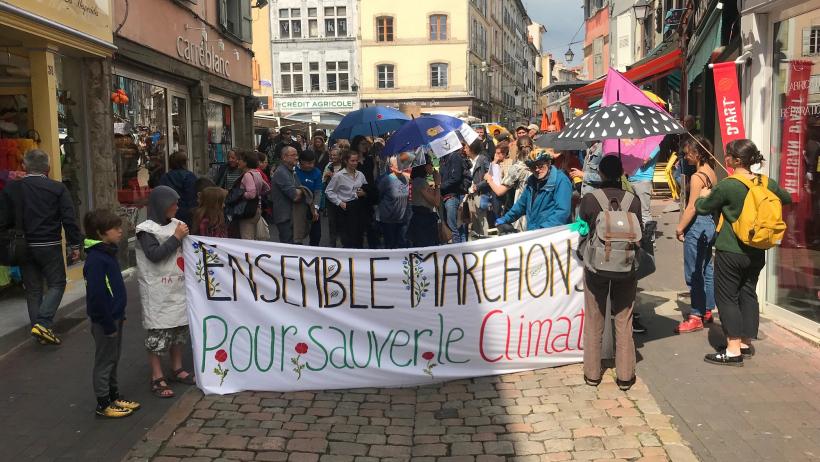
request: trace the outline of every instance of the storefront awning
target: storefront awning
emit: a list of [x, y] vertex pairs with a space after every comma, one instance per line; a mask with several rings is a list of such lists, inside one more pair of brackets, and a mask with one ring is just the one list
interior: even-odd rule
[[[682, 51], [678, 48], [661, 56], [647, 61], [642, 64], [635, 66], [623, 73], [625, 77], [631, 81], [636, 85], [640, 85], [649, 80], [653, 80], [664, 76], [680, 68], [682, 61]], [[571, 92], [570, 99], [570, 106], [575, 108], [587, 109], [590, 102], [602, 97], [605, 84], [605, 78], [603, 78]]]
[[562, 81], [556, 82], [548, 86], [539, 92], [542, 94], [555, 93], [566, 93], [570, 92], [575, 89], [582, 87], [590, 83], [590, 81], [582, 81]]
[[720, 47], [721, 43], [721, 20], [722, 10], [716, 8], [710, 14], [704, 27], [694, 39], [688, 53], [689, 57], [687, 67], [687, 85], [691, 86], [692, 82], [703, 72], [710, 60], [712, 54], [716, 48]]

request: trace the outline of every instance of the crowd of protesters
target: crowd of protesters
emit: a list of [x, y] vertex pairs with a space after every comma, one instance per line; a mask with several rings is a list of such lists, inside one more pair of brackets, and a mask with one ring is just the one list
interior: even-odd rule
[[[439, 158], [421, 150], [383, 157], [385, 139], [360, 136], [330, 143], [325, 133], [317, 130], [310, 138], [285, 128], [264, 138], [256, 150], [233, 149], [211, 178], [198, 178], [186, 168], [188, 157], [181, 151], [170, 156], [169, 168], [149, 196], [146, 220], [138, 224], [136, 252], [146, 349], [151, 370], [150, 391], [158, 398], [174, 397], [170, 382], [192, 385], [195, 376], [182, 367], [183, 346], [189, 337], [184, 281], [180, 275], [181, 243], [189, 234], [357, 249], [428, 247], [488, 238], [492, 235], [549, 228], [577, 221], [589, 229], [577, 252], [584, 262], [585, 321], [584, 328], [584, 380], [593, 387], [601, 382], [602, 339], [608, 305], [614, 317], [617, 385], [625, 391], [635, 382], [635, 349], [631, 334], [642, 331], [633, 309], [645, 254], [652, 257], [655, 225], [651, 212], [652, 180], [660, 149], [656, 149], [639, 169], [627, 178], [618, 155], [603, 153], [599, 142], [578, 153], [535, 147], [540, 129], [532, 125], [517, 127], [512, 136], [496, 128], [491, 136], [483, 125], [476, 127], [478, 138]], [[93, 381], [98, 415], [111, 418], [126, 417], [141, 406], [121, 396], [116, 379], [127, 295], [115, 254], [122, 236], [121, 217], [103, 209], [89, 212], [83, 221], [84, 243], [65, 186], [48, 178], [48, 155], [35, 149], [24, 156], [25, 177], [4, 189], [0, 202], [0, 231], [22, 230], [28, 245], [28, 259], [21, 265], [33, 335], [41, 345], [62, 343], [51, 327], [66, 284], [61, 235], [64, 231], [70, 259], [77, 260], [81, 242], [86, 250], [87, 304], [95, 350]], [[675, 233], [684, 246], [684, 276], [691, 293], [691, 312], [675, 331], [679, 333], [694, 332], [713, 320], [712, 310], [718, 307], [728, 342], [725, 350], [705, 355], [707, 363], [737, 366], [755, 354], [751, 342], [757, 335], [759, 312], [755, 285], [766, 258], [763, 250], [749, 246], [733, 227], [747, 211], [743, 204], [755, 182], [787, 205], [791, 197], [775, 183], [751, 172], [764, 158], [750, 140], [736, 140], [726, 145], [724, 164], [735, 171], [733, 178], [718, 181], [709, 140], [693, 135], [674, 141], [685, 162], [679, 172], [689, 194]], [[608, 236], [621, 236], [621, 248], [604, 238], [606, 255], [618, 251], [623, 258], [599, 264], [593, 257], [603, 222]], [[620, 213], [617, 225], [629, 231], [610, 232], [610, 213]], [[170, 375], [163, 370], [163, 358], [170, 358]], [[733, 226], [715, 226], [719, 215]]]

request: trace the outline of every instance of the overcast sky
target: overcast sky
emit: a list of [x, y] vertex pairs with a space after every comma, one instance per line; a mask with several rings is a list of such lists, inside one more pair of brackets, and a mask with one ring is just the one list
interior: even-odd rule
[[[542, 38], [542, 49], [544, 53], [551, 53], [556, 60], [564, 61], [564, 55], [567, 49], [567, 44], [571, 41], [584, 40], [584, 30], [577, 31], [583, 22], [582, 0], [522, 0], [532, 20], [544, 25], [547, 31]], [[583, 42], [571, 46], [576, 58], [569, 65], [578, 65], [582, 62], [583, 52]], [[574, 39], [571, 38], [578, 31]]]

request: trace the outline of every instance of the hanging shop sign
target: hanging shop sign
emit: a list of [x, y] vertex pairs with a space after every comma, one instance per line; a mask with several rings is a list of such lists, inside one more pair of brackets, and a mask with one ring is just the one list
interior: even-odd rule
[[721, 140], [724, 146], [734, 140], [745, 138], [745, 128], [742, 114], [741, 103], [736, 67], [734, 61], [713, 64], [713, 68], [717, 110], [721, 132]]
[[198, 43], [187, 39], [180, 35], [176, 40], [176, 48], [178, 56], [188, 62], [196, 66], [206, 69], [215, 74], [226, 77], [230, 77], [229, 61], [220, 54], [213, 45], [209, 45], [204, 38]]
[[579, 234], [562, 227], [473, 242], [420, 249], [380, 250], [320, 249], [258, 241], [191, 237], [184, 242], [184, 262], [178, 264], [186, 282], [188, 311], [198, 386], [206, 393], [226, 394], [247, 390], [275, 391], [408, 386], [564, 365], [582, 361], [583, 303], [583, 267], [575, 256]]
[[328, 97], [326, 98], [274, 98], [275, 110], [282, 112], [326, 111], [336, 112], [339, 111], [351, 111], [359, 108], [359, 100], [354, 97]]

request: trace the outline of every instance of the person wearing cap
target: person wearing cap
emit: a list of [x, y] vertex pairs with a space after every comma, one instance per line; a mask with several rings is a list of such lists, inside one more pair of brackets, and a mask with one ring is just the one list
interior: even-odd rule
[[515, 133], [516, 135], [516, 139], [520, 138], [524, 136], [528, 136], [528, 127], [524, 125], [518, 125], [520, 126], [516, 127]]
[[551, 166], [551, 159], [548, 153], [541, 151], [526, 163], [534, 173], [527, 179], [526, 188], [510, 210], [502, 217], [495, 222], [497, 226], [513, 223], [523, 216], [527, 217], [527, 231], [565, 225], [569, 222], [572, 196], [572, 187], [569, 179], [563, 172]]
[[528, 136], [533, 140], [537, 139], [539, 134], [540, 128], [537, 124], [531, 124], [527, 127], [528, 131]]

